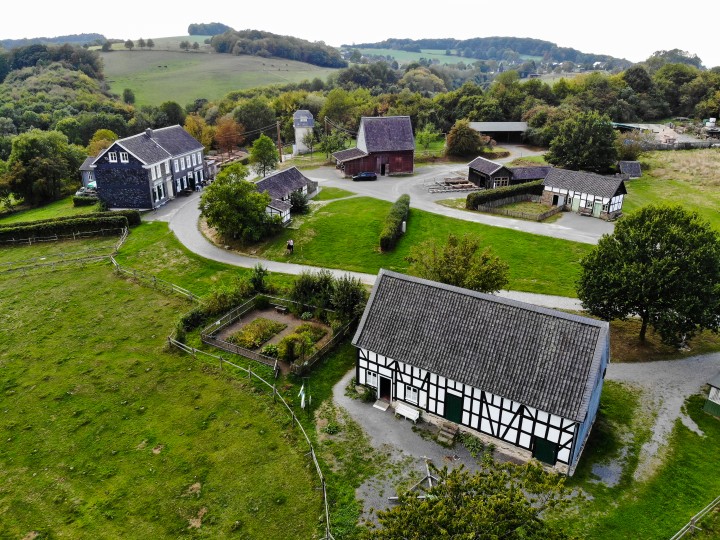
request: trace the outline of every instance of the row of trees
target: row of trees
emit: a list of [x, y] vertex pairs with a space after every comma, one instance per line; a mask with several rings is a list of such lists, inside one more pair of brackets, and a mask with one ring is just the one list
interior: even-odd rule
[[[153, 39], [144, 40], [143, 38], [139, 38], [136, 43], [130, 39], [126, 40], [123, 45], [126, 49], [131, 50], [137, 45], [140, 49], [145, 49], [146, 47], [151, 50], [155, 47], [155, 43]], [[108, 40], [102, 45], [101, 49], [104, 53], [112, 50], [112, 45]]]

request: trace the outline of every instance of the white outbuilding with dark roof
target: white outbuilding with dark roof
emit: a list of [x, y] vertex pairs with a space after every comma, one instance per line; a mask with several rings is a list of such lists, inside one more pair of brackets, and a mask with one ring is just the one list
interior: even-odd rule
[[617, 176], [609, 177], [593, 173], [552, 168], [547, 174], [543, 182], [544, 189], [541, 200], [545, 204], [553, 206], [564, 206], [574, 212], [599, 218], [609, 220], [619, 217], [622, 213], [622, 206], [627, 192], [623, 179]]
[[532, 456], [568, 474], [573, 474], [597, 413], [606, 368], [609, 361], [609, 327], [608, 323], [388, 271], [381, 270], [352, 343], [357, 347], [356, 381], [376, 389], [379, 399], [416, 408], [429, 420], [451, 422], [490, 438], [497, 446], [508, 448], [528, 459]]

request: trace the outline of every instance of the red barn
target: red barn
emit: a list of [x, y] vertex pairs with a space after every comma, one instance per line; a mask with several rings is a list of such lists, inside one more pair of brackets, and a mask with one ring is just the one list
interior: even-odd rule
[[366, 171], [371, 171], [383, 176], [387, 175], [412, 174], [414, 170], [414, 157], [415, 145], [411, 122], [409, 116], [392, 116], [388, 117], [362, 117], [357, 138], [356, 148], [340, 151], [333, 154], [339, 166], [347, 177]]

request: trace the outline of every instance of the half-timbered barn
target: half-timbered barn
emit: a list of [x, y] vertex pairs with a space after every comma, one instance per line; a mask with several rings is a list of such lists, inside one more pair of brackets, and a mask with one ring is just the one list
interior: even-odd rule
[[544, 189], [541, 200], [542, 203], [552, 206], [562, 206], [578, 213], [608, 220], [615, 219], [621, 215], [624, 197], [627, 193], [623, 179], [619, 177], [607, 177], [593, 173], [551, 168], [543, 182]]
[[356, 381], [377, 390], [378, 397], [404, 409], [415, 407], [428, 421], [451, 422], [527, 459], [533, 457], [571, 475], [575, 469], [597, 413], [606, 367], [609, 361], [609, 323], [387, 271], [381, 270], [352, 343], [357, 347]]
[[271, 198], [271, 202], [266, 208], [266, 213], [273, 215], [280, 215], [283, 225], [287, 225], [290, 221], [290, 212], [292, 205], [290, 201], [293, 192], [298, 192], [307, 195], [314, 193], [317, 188], [317, 183], [304, 176], [297, 168], [293, 166], [288, 169], [277, 171], [256, 182], [257, 191], [262, 192], [267, 192]]
[[414, 170], [414, 155], [415, 145], [410, 116], [391, 116], [389, 117], [362, 117], [357, 137], [356, 148], [340, 151], [333, 154], [337, 165], [347, 178], [362, 172], [375, 172], [378, 176], [405, 174], [412, 174]]
[[705, 411], [715, 416], [720, 417], [720, 373], [719, 373], [708, 382], [709, 388], [709, 395], [704, 407]]
[[180, 126], [176, 125], [159, 129], [147, 129], [143, 133], [115, 141], [110, 147], [100, 153], [91, 164], [94, 174], [99, 198], [105, 202], [112, 208], [128, 208], [147, 209], [156, 208], [177, 196], [181, 191], [194, 189], [197, 184], [205, 182], [203, 154], [204, 146]]

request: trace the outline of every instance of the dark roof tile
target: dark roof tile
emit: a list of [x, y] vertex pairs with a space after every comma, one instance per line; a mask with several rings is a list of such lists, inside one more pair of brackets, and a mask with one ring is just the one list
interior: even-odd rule
[[511, 167], [509, 168], [514, 179], [521, 180], [536, 180], [545, 179], [547, 175], [552, 168], [551, 166], [533, 166], [529, 167]]
[[608, 177], [593, 173], [586, 172], [572, 171], [563, 169], [551, 168], [543, 182], [543, 186], [570, 190], [608, 198], [611, 198], [617, 194], [627, 194], [622, 177]]
[[411, 121], [409, 116], [390, 116], [386, 117], [361, 117], [360, 132], [359, 138], [364, 137], [365, 148], [359, 145], [360, 149], [368, 153], [394, 151], [414, 151], [415, 145]]
[[292, 192], [303, 188], [312, 185], [312, 181], [305, 177], [295, 166], [285, 170], [275, 172], [256, 182], [257, 190], [260, 192], [267, 191], [270, 195], [272, 199], [282, 199], [288, 196]]

